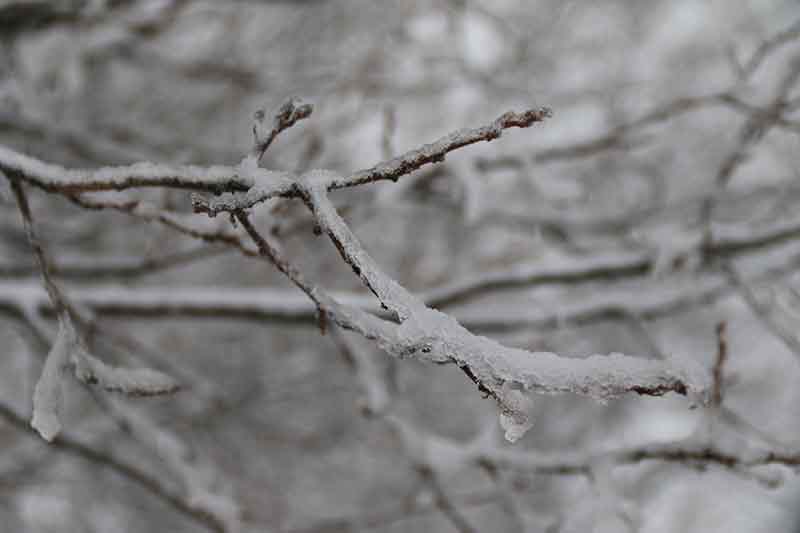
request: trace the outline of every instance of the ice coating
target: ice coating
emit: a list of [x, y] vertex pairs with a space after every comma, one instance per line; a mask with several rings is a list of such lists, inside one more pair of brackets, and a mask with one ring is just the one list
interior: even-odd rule
[[74, 330], [67, 324], [62, 321], [55, 341], [49, 353], [40, 377], [35, 388], [33, 402], [33, 413], [31, 425], [45, 440], [50, 441], [61, 431], [62, 425], [59, 417], [63, 398], [63, 379], [68, 369], [71, 350], [74, 345]]
[[692, 360], [676, 358], [665, 360], [629, 356], [617, 353], [607, 355], [595, 354], [584, 357], [567, 357], [549, 352], [533, 352], [505, 346], [489, 338], [473, 334], [459, 324], [455, 318], [431, 308], [384, 273], [366, 251], [352, 231], [341, 218], [327, 196], [326, 184], [336, 179], [336, 175], [327, 171], [313, 171], [304, 177], [301, 184], [306, 192], [308, 202], [322, 230], [328, 234], [344, 259], [387, 309], [395, 312], [400, 323], [393, 335], [379, 339], [379, 345], [390, 354], [400, 358], [410, 357], [432, 363], [454, 363], [463, 369], [484, 392], [494, 396], [506, 413], [505, 427], [511, 436], [519, 439], [529, 421], [522, 419], [520, 412], [504, 406], [498, 392], [501, 387], [512, 387], [521, 391], [550, 394], [571, 393], [588, 396], [602, 403], [631, 392], [655, 396], [673, 392], [702, 399], [711, 384], [708, 371]]

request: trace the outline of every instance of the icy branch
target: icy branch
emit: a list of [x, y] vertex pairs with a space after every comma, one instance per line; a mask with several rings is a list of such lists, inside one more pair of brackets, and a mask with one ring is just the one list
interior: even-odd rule
[[[506, 417], [521, 416], [507, 400], [501, 388], [544, 393], [575, 393], [589, 396], [600, 401], [607, 401], [629, 392], [657, 396], [670, 392], [700, 397], [708, 393], [709, 374], [692, 360], [657, 361], [614, 354], [608, 356], [594, 355], [583, 359], [563, 357], [550, 352], [531, 352], [505, 347], [490, 339], [474, 335], [461, 326], [454, 318], [429, 308], [380, 269], [339, 215], [327, 196], [328, 185], [336, 180], [336, 176], [327, 171], [313, 171], [298, 179], [298, 190], [314, 215], [321, 231], [327, 233], [345, 261], [378, 298], [383, 307], [393, 312], [400, 323], [393, 332], [389, 324], [382, 322], [379, 329], [365, 328], [358, 323], [367, 317], [356, 320], [341, 317], [338, 305], [325, 293], [310, 283], [292, 266], [249, 224], [247, 217], [238, 212], [237, 216], [258, 246], [261, 253], [267, 257], [317, 304], [319, 310], [344, 327], [362, 332], [368, 329], [383, 350], [398, 358], [410, 357], [434, 363], [455, 363], [476, 383], [481, 390], [495, 399]], [[510, 431], [518, 438], [518, 427]]]
[[545, 352], [530, 352], [505, 347], [490, 339], [472, 334], [451, 317], [427, 306], [384, 273], [366, 252], [350, 229], [338, 214], [322, 188], [309, 176], [305, 182], [308, 202], [322, 230], [328, 234], [345, 260], [377, 296], [385, 307], [397, 313], [401, 323], [398, 329], [399, 343], [382, 346], [386, 351], [401, 358], [407, 356], [438, 363], [449, 362], [468, 368], [477, 379], [491, 389], [508, 383], [522, 389], [545, 393], [569, 392], [587, 395], [602, 401], [630, 392], [652, 395], [659, 395], [672, 391], [682, 394], [706, 392], [709, 377], [700, 366], [690, 361], [672, 361], [668, 363], [614, 354], [607, 356], [594, 355], [584, 359], [568, 358]]
[[[249, 177], [241, 176], [238, 167], [218, 166], [209, 167], [187, 166], [174, 166], [150, 163], [137, 163], [128, 166], [112, 167], [105, 167], [93, 170], [82, 170], [68, 169], [27, 156], [4, 146], [0, 146], [0, 170], [12, 178], [18, 178], [46, 191], [68, 194], [97, 191], [120, 190], [143, 187], [167, 187], [202, 191], [219, 192], [234, 190], [244, 191], [254, 185]], [[267, 180], [270, 173], [262, 171]]]
[[471, 144], [484, 141], [491, 141], [500, 137], [505, 129], [514, 128], [527, 128], [552, 116], [552, 112], [549, 108], [544, 107], [536, 109], [532, 109], [519, 113], [509, 111], [496, 119], [492, 124], [478, 128], [458, 130], [418, 149], [409, 151], [399, 156], [370, 168], [358, 171], [347, 178], [338, 178], [331, 183], [328, 190], [343, 188], [366, 183], [383, 180], [390, 180], [395, 181], [399, 178], [430, 163], [442, 162], [448, 153]]

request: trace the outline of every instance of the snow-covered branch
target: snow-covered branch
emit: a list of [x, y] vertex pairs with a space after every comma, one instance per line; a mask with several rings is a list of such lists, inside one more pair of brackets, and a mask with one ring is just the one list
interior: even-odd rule
[[341, 218], [327, 196], [329, 185], [337, 180], [336, 174], [326, 171], [313, 171], [298, 179], [297, 188], [313, 213], [321, 231], [327, 233], [345, 261], [378, 298], [382, 306], [392, 312], [400, 323], [393, 332], [385, 321], [379, 329], [365, 328], [349, 317], [341, 318], [335, 304], [327, 295], [308, 282], [263, 239], [242, 214], [236, 215], [259, 247], [260, 252], [266, 256], [317, 304], [320, 311], [344, 327], [373, 335], [383, 350], [400, 359], [408, 357], [434, 363], [455, 363], [485, 392], [497, 400], [504, 415], [514, 414], [506, 397], [508, 389], [546, 393], [570, 393], [585, 394], [603, 402], [629, 392], [650, 395], [660, 395], [671, 392], [699, 397], [706, 393], [709, 383], [707, 372], [695, 362], [688, 360], [657, 361], [614, 354], [607, 356], [594, 355], [584, 359], [563, 357], [549, 352], [531, 352], [505, 347], [490, 339], [471, 334], [453, 318], [427, 306], [383, 272], [365, 250], [351, 230]]
[[[29, 241], [36, 257], [45, 287], [58, 318], [59, 329], [46, 360], [39, 380], [34, 390], [32, 425], [46, 441], [51, 441], [62, 430], [62, 424], [59, 416], [63, 400], [63, 385], [68, 371], [73, 368], [77, 378], [86, 384], [93, 385], [97, 384], [106, 390], [133, 396], [147, 396], [167, 394], [177, 391], [178, 385], [172, 378], [158, 371], [147, 369], [128, 369], [109, 366], [89, 353], [75, 325], [80, 316], [53, 278], [49, 261], [40, 238], [35, 228], [30, 207], [22, 184], [14, 178], [10, 182]], [[31, 308], [23, 306], [23, 313], [30, 312]]]
[[[519, 392], [584, 394], [603, 402], [629, 392], [656, 396], [672, 392], [701, 398], [708, 390], [708, 373], [694, 361], [674, 358], [666, 362], [617, 354], [567, 358], [550, 352], [531, 352], [502, 346], [494, 340], [472, 334], [450, 316], [431, 308], [382, 271], [335, 209], [327, 195], [332, 190], [382, 180], [393, 180], [432, 162], [442, 161], [447, 153], [473, 143], [499, 138], [505, 128], [525, 128], [551, 115], [547, 108], [503, 115], [486, 127], [458, 131], [433, 143], [346, 178], [327, 170], [315, 170], [298, 177], [258, 169], [258, 156], [276, 134], [312, 112], [310, 107], [290, 106], [276, 115], [272, 132], [264, 139], [256, 126], [256, 156], [247, 157], [238, 168], [165, 167], [145, 164], [91, 171], [70, 171], [46, 164], [6, 149], [0, 151], [0, 167], [14, 180], [26, 180], [47, 190], [66, 194], [141, 186], [172, 186], [217, 191], [244, 188], [244, 193], [230, 193], [208, 201], [195, 197], [194, 207], [212, 217], [223, 210], [232, 213], [257, 245], [259, 254], [269, 260], [314, 302], [322, 326], [327, 319], [377, 342], [382, 349], [399, 359], [409, 357], [433, 363], [454, 363], [484, 392], [496, 400], [507, 424], [528, 419], [517, 408]], [[273, 196], [295, 196], [305, 200], [322, 232], [327, 233], [340, 254], [400, 325], [394, 325], [354, 307], [343, 306], [294, 267], [251, 223], [245, 210]], [[112, 371], [94, 372], [93, 358], [78, 364], [79, 374], [95, 379], [117, 375]], [[113, 379], [106, 388], [118, 389], [121, 383], [140, 383], [140, 374], [127, 380]], [[515, 437], [525, 432], [507, 428]]]
[[[459, 531], [644, 531], [656, 524], [676, 530], [711, 530], [722, 522], [709, 502], [721, 481], [743, 515], [766, 503], [775, 531], [797, 517], [773, 510], [782, 493], [763, 491], [800, 467], [790, 410], [772, 408], [797, 404], [800, 303], [800, 183], [793, 179], [800, 122], [800, 25], [797, 7], [757, 5], [745, 13], [704, 5], [689, 16], [666, 0], [644, 9], [618, 2], [543, 11], [508, 2], [376, 3], [266, 0], [229, 2], [68, 0], [58, 7], [12, 1], [0, 13], [0, 140], [0, 342], [8, 352], [1, 381], [0, 430], [11, 440], [0, 471], [0, 489], [12, 490], [14, 529], [120, 529], [144, 516], [144, 528], [303, 532], [402, 528]], [[49, 480], [64, 473], [92, 480], [79, 492]], [[558, 115], [534, 103], [546, 97]]]
[[[317, 181], [317, 186], [322, 186], [328, 191], [350, 187], [385, 180], [396, 180], [428, 164], [442, 162], [448, 153], [468, 145], [484, 141], [489, 141], [499, 138], [505, 129], [514, 128], [526, 128], [551, 116], [552, 112], [547, 107], [519, 112], [506, 112], [489, 125], [477, 128], [456, 131], [420, 148], [409, 151], [388, 161], [380, 163], [370, 168], [358, 171], [347, 177], [332, 173], [326, 182]], [[194, 200], [195, 210], [214, 216], [223, 212], [233, 212], [250, 208], [269, 199], [279, 197], [301, 197], [300, 193], [292, 181], [273, 181], [258, 179], [255, 187], [242, 194], [228, 194], [206, 200], [198, 198]]]
[[385, 350], [398, 357], [412, 357], [435, 363], [453, 363], [468, 370], [482, 386], [492, 391], [507, 386], [544, 393], [570, 392], [587, 395], [604, 401], [628, 392], [657, 395], [669, 392], [700, 394], [706, 390], [707, 378], [702, 368], [690, 361], [659, 362], [616, 354], [607, 357], [595, 355], [585, 359], [567, 358], [544, 352], [529, 352], [505, 347], [490, 339], [471, 334], [452, 317], [430, 308], [382, 272], [338, 214], [321, 186], [314, 181], [317, 175], [310, 175], [306, 181], [307, 200], [322, 230], [328, 234], [344, 259], [376, 295], [384, 307], [396, 313], [401, 323], [398, 328], [399, 344], [381, 346]]
[[[204, 167], [192, 166], [175, 166], [143, 162], [121, 167], [105, 167], [89, 170], [66, 169], [58, 165], [47, 163], [23, 154], [4, 146], [0, 146], [0, 169], [13, 179], [20, 179], [45, 191], [65, 194], [117, 190], [144, 187], [165, 187], [203, 191], [220, 192], [231, 190], [247, 190], [253, 185], [252, 176], [242, 174], [240, 168], [225, 166]], [[274, 174], [262, 170], [257, 177], [268, 180]]]

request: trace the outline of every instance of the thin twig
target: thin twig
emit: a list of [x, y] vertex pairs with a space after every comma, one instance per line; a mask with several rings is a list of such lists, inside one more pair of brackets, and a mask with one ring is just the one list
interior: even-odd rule
[[781, 47], [792, 42], [800, 37], [800, 21], [797, 21], [784, 30], [774, 35], [761, 43], [742, 67], [742, 75], [746, 78], [754, 73], [768, 56]]
[[726, 333], [726, 322], [723, 321], [718, 324], [716, 328], [717, 341], [718, 345], [717, 356], [713, 367], [712, 374], [713, 378], [710, 405], [714, 407], [720, 407], [723, 401], [724, 385], [724, 379], [723, 372], [728, 353], [728, 349]]
[[52, 303], [54, 309], [60, 320], [69, 320], [70, 314], [68, 303], [61, 290], [52, 277], [50, 264], [39, 236], [34, 226], [30, 209], [24, 189], [19, 181], [11, 178], [10, 185], [16, 199], [27, 237], [35, 256], [43, 282]]
[[253, 153], [256, 157], [256, 161], [259, 162], [268, 148], [279, 134], [292, 126], [299, 121], [309, 117], [313, 111], [313, 105], [298, 98], [291, 98], [282, 104], [274, 115], [271, 129], [263, 136], [264, 121], [266, 117], [264, 110], [259, 110], [254, 114], [255, 123], [253, 127], [254, 143]]
[[[791, 61], [788, 69], [780, 81], [775, 94], [764, 110], [759, 109], [751, 113], [739, 131], [736, 145], [721, 162], [713, 181], [714, 191], [720, 191], [725, 189], [736, 171], [747, 159], [750, 155], [750, 151], [763, 139], [767, 132], [779, 122], [786, 108], [788, 96], [800, 77], [800, 55]], [[712, 242], [711, 225], [711, 220], [716, 201], [713, 195], [706, 198], [701, 205], [699, 216], [699, 223], [703, 231], [703, 242], [708, 243]]]
[[[399, 156], [370, 168], [358, 171], [347, 177], [335, 175], [324, 185], [327, 191], [357, 186], [384, 180], [396, 180], [428, 164], [442, 162], [448, 153], [473, 143], [489, 141], [499, 138], [505, 129], [514, 128], [526, 128], [551, 116], [553, 112], [547, 108], [526, 110], [520, 113], [508, 112], [499, 117], [489, 125], [478, 128], [460, 130], [418, 149], [411, 150]], [[261, 185], [244, 194], [234, 194], [216, 198], [207, 199], [195, 198], [193, 203], [196, 212], [203, 212], [212, 217], [224, 212], [234, 213], [249, 208], [275, 197], [294, 198], [301, 198], [302, 194], [295, 178], [273, 176], [273, 178], [259, 179]], [[0, 152], [0, 168], [2, 168], [2, 152]]]
[[459, 533], [476, 533], [477, 531], [470, 523], [460, 510], [454, 501], [449, 497], [437, 475], [431, 469], [424, 467], [418, 467], [417, 469], [423, 479], [432, 492], [435, 505], [450, 522]]
[[767, 306], [761, 303], [754, 291], [747, 282], [745, 282], [730, 262], [723, 262], [720, 269], [724, 272], [731, 284], [737, 291], [758, 321], [773, 335], [782, 342], [787, 349], [798, 358], [800, 358], [800, 342], [794, 332], [787, 331], [776, 321], [772, 318], [770, 310]]

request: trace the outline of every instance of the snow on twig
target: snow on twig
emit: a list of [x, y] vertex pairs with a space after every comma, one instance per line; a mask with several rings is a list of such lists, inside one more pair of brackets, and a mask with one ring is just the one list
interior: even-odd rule
[[[510, 420], [523, 417], [505, 399], [501, 387], [544, 393], [575, 393], [589, 396], [600, 401], [607, 401], [629, 392], [657, 396], [670, 392], [699, 397], [707, 393], [710, 381], [707, 371], [694, 361], [675, 358], [669, 361], [651, 360], [615, 354], [606, 356], [594, 355], [584, 359], [563, 357], [550, 352], [532, 352], [505, 347], [493, 340], [470, 333], [453, 318], [439, 311], [429, 308], [380, 269], [339, 215], [327, 195], [328, 185], [336, 179], [329, 171], [312, 171], [298, 180], [298, 187], [322, 231], [327, 233], [345, 261], [379, 299], [383, 307], [395, 313], [399, 323], [392, 335], [379, 337], [378, 344], [383, 350], [399, 358], [411, 357], [428, 362], [457, 364], [485, 392], [497, 400], [503, 414]], [[518, 438], [524, 426], [530, 427], [527, 421], [509, 428], [509, 434]]]
[[[60, 432], [62, 426], [59, 416], [63, 399], [63, 385], [68, 369], [73, 368], [77, 377], [86, 384], [99, 384], [107, 390], [134, 396], [147, 396], [171, 393], [177, 390], [177, 383], [165, 374], [149, 369], [134, 370], [108, 366], [87, 352], [83, 340], [75, 327], [75, 321], [80, 320], [80, 315], [71, 304], [62, 290], [52, 277], [50, 262], [34, 225], [32, 215], [23, 186], [15, 179], [10, 179], [11, 188], [15, 196], [28, 239], [38, 262], [43, 282], [58, 318], [59, 330], [34, 391], [33, 412], [31, 424], [45, 440], [50, 441]], [[29, 300], [20, 306], [24, 313], [32, 309]]]
[[282, 104], [274, 114], [271, 129], [267, 130], [265, 122], [266, 115], [263, 109], [258, 110], [254, 115], [254, 122], [253, 131], [255, 142], [252, 155], [256, 157], [256, 161], [260, 161], [266, 151], [278, 135], [285, 130], [291, 127], [297, 122], [309, 117], [313, 111], [313, 105], [299, 98], [291, 98]]
[[75, 360], [75, 373], [77, 378], [84, 383], [91, 385], [97, 384], [105, 390], [112, 392], [118, 392], [130, 396], [151, 396], [175, 393], [179, 388], [179, 384], [171, 377], [161, 372], [147, 368], [134, 369], [110, 366], [90, 354], [84, 350], [80, 350]]
[[58, 334], [47, 357], [44, 367], [35, 387], [33, 402], [33, 414], [30, 425], [47, 441], [52, 441], [62, 428], [60, 414], [63, 401], [63, 383], [70, 364], [70, 356], [71, 348], [74, 342], [74, 330], [64, 322], [60, 322]]
[[[468, 145], [483, 141], [489, 141], [499, 138], [505, 129], [514, 128], [526, 128], [551, 116], [553, 112], [547, 108], [537, 108], [518, 113], [510, 111], [500, 116], [489, 125], [477, 128], [456, 131], [420, 148], [409, 151], [388, 161], [380, 163], [370, 168], [358, 171], [347, 177], [332, 174], [330, 180], [323, 185], [329, 191], [385, 180], [396, 180], [428, 164], [442, 162], [448, 153]], [[232, 212], [250, 208], [269, 199], [279, 197], [300, 197], [301, 193], [292, 180], [261, 180], [247, 192], [223, 194], [219, 197], [206, 200], [198, 198], [194, 200], [195, 210], [214, 216], [223, 212]]]

